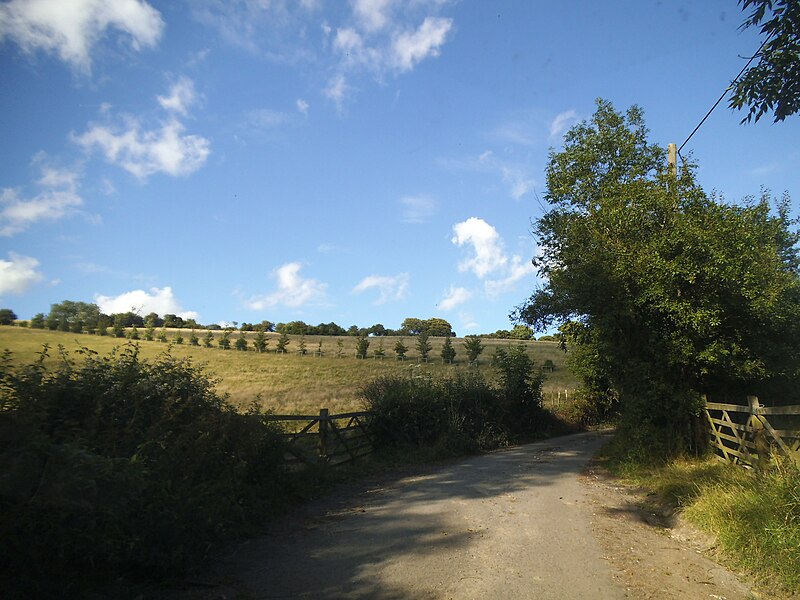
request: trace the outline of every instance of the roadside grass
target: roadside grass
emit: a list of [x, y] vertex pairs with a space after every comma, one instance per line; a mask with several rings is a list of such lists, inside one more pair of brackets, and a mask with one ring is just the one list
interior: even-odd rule
[[[370, 338], [370, 358], [355, 359], [356, 338], [346, 336], [305, 336], [306, 355], [297, 354], [301, 336], [293, 336], [285, 354], [275, 354], [277, 334], [268, 334], [269, 346], [264, 354], [252, 350], [253, 332], [246, 334], [250, 351], [221, 350], [215, 346], [211, 348], [172, 344], [169, 351], [177, 358], [188, 357], [206, 366], [208, 374], [217, 379], [216, 392], [228, 395], [230, 403], [240, 408], [248, 407], [257, 398], [261, 406], [280, 414], [317, 414], [320, 408], [327, 408], [332, 412], [344, 412], [364, 409], [358, 392], [365, 383], [382, 375], [404, 374], [435, 378], [476, 368], [489, 380], [496, 376], [490, 361], [495, 349], [517, 341], [484, 339], [485, 348], [477, 367], [469, 367], [460, 337], [454, 340], [457, 353], [455, 364], [443, 364], [439, 354], [445, 338], [430, 338], [433, 345], [429, 363], [419, 362], [413, 336], [404, 337], [404, 344], [409, 347], [408, 361], [397, 361], [392, 350], [399, 337]], [[0, 328], [0, 350], [10, 349], [13, 363], [28, 363], [36, 359], [46, 343], [50, 346], [48, 362], [53, 364], [59, 360], [57, 347], [62, 344], [74, 360], [76, 351], [84, 347], [103, 355], [129, 342], [121, 338], [5, 326]], [[543, 389], [546, 406], [563, 403], [578, 384], [567, 367], [565, 355], [555, 342], [525, 342], [527, 352], [539, 367], [549, 358], [555, 366], [555, 370], [547, 373]], [[139, 340], [140, 356], [151, 360], [168, 349], [168, 343]], [[386, 355], [382, 360], [373, 358], [372, 352], [378, 348], [382, 338]], [[167, 339], [173, 339], [176, 330], [167, 330]], [[187, 341], [190, 332], [181, 329], [182, 334]], [[315, 355], [321, 341], [322, 356]], [[230, 340], [235, 340], [239, 333], [232, 333]], [[197, 330], [201, 341], [205, 333]], [[342, 340], [341, 350], [337, 344], [338, 339]], [[217, 340], [222, 332], [214, 333]]]
[[773, 597], [800, 598], [800, 466], [784, 458], [774, 457], [769, 467], [759, 472], [726, 463], [715, 457], [681, 458], [659, 465], [632, 462], [625, 454], [623, 439], [615, 439], [604, 449], [602, 457], [611, 471], [629, 482], [653, 491], [669, 505], [678, 507], [687, 521], [715, 538], [718, 557], [724, 563], [745, 573], [761, 588], [772, 590]]

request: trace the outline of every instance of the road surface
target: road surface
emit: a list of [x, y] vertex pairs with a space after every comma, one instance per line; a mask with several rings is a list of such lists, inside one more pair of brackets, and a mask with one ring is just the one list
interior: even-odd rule
[[345, 486], [332, 495], [309, 504], [272, 524], [264, 536], [248, 541], [217, 562], [207, 578], [211, 585], [189, 586], [176, 596], [195, 599], [227, 598], [400, 599], [529, 599], [544, 600], [648, 598], [748, 598], [747, 590], [730, 573], [664, 534], [664, 528], [646, 525], [629, 497], [612, 485], [600, 482], [594, 471], [584, 472], [587, 463], [609, 435], [591, 432], [561, 437], [420, 469], [421, 474], [368, 480]]

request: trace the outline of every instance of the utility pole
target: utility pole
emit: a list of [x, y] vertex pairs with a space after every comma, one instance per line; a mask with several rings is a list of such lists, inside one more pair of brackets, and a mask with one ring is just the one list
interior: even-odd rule
[[672, 178], [676, 178], [677, 174], [677, 151], [676, 144], [670, 143], [668, 146], [668, 161], [669, 173]]

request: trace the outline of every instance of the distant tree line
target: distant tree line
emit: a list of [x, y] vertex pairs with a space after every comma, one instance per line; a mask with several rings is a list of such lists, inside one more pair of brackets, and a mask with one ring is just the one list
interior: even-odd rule
[[[111, 327], [116, 332], [130, 328], [160, 328], [179, 329], [230, 330], [237, 329], [242, 332], [275, 332], [290, 335], [345, 336], [361, 337], [368, 336], [380, 337], [387, 336], [415, 336], [423, 334], [433, 337], [457, 336], [449, 322], [440, 318], [421, 319], [417, 318], [406, 318], [399, 329], [390, 329], [379, 323], [366, 328], [353, 325], [346, 329], [334, 322], [312, 325], [300, 320], [277, 324], [267, 320], [258, 323], [238, 322], [234, 321], [227, 327], [217, 324], [202, 325], [195, 320], [168, 313], [162, 316], [152, 312], [144, 316], [132, 311], [110, 314], [102, 313], [97, 305], [93, 303], [66, 300], [52, 305], [48, 314], [38, 313], [27, 324], [33, 328], [105, 335]], [[0, 309], [0, 324], [11, 324], [18, 317], [9, 309]], [[512, 335], [507, 337], [517, 339], [530, 339]]]

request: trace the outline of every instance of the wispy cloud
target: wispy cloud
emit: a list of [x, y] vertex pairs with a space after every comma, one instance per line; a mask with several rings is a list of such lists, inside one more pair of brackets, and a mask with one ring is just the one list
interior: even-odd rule
[[449, 158], [439, 159], [438, 163], [444, 168], [454, 170], [460, 170], [490, 174], [498, 178], [506, 187], [509, 196], [515, 200], [519, 200], [534, 190], [539, 183], [530, 174], [528, 165], [523, 162], [516, 161], [498, 156], [493, 150], [487, 150], [477, 156], [458, 159]]
[[509, 189], [509, 193], [514, 200], [519, 200], [525, 195], [534, 190], [536, 186], [536, 181], [526, 173], [524, 169], [516, 166], [509, 166], [501, 165], [499, 168], [502, 175], [502, 179]]
[[159, 12], [143, 0], [12, 0], [0, 4], [0, 42], [8, 38], [16, 42], [25, 53], [33, 53], [38, 50], [57, 55], [63, 61], [78, 70], [87, 73], [91, 70], [93, 48], [112, 30], [122, 33], [136, 52], [144, 47], [154, 47], [162, 35], [164, 23]]
[[9, 260], [4, 260], [0, 259], [0, 296], [8, 294], [20, 294], [26, 291], [30, 286], [43, 278], [43, 275], [36, 269], [39, 265], [39, 261], [34, 258], [21, 255], [14, 252], [9, 252]]
[[451, 286], [445, 293], [443, 299], [438, 303], [439, 310], [448, 311], [468, 301], [472, 296], [472, 292], [462, 287]]
[[395, 68], [402, 72], [410, 71], [417, 64], [426, 58], [439, 56], [441, 46], [445, 43], [447, 36], [453, 25], [453, 19], [432, 17], [426, 17], [422, 24], [415, 30], [401, 33], [394, 37], [391, 47], [391, 61]]
[[433, 217], [436, 212], [438, 205], [434, 199], [423, 195], [416, 195], [414, 196], [405, 196], [400, 199], [400, 203], [402, 208], [402, 221], [406, 223], [426, 223]]
[[[309, 0], [303, 2], [248, 0], [196, 0], [193, 4], [192, 13], [198, 21], [214, 29], [228, 42], [271, 60], [288, 63], [300, 68], [306, 68], [318, 79], [325, 82], [322, 93], [342, 112], [346, 104], [364, 84], [364, 77], [382, 81], [388, 76], [397, 76], [411, 71], [424, 61], [439, 56], [454, 31], [454, 20], [440, 15], [448, 3], [437, 0], [416, 0], [409, 2], [394, 0], [354, 0], [339, 5], [345, 9], [326, 11], [330, 4]], [[314, 36], [310, 31], [322, 32]]]
[[147, 291], [139, 289], [122, 293], [116, 296], [95, 295], [94, 300], [102, 312], [107, 314], [122, 313], [130, 311], [144, 316], [152, 311], [162, 316], [168, 314], [174, 314], [182, 318], [199, 320], [200, 316], [197, 312], [185, 310], [175, 296], [170, 286], [160, 288], [154, 287]]
[[383, 304], [389, 301], [403, 300], [406, 297], [410, 278], [409, 273], [402, 273], [395, 276], [387, 276], [373, 275], [366, 277], [354, 287], [353, 293], [361, 293], [373, 289], [379, 291], [379, 296], [374, 304]]
[[340, 113], [343, 109], [345, 100], [351, 89], [344, 75], [340, 73], [330, 79], [328, 85], [323, 92], [326, 97], [334, 103]]
[[80, 135], [72, 134], [72, 140], [87, 151], [99, 150], [107, 161], [120, 167], [142, 180], [156, 173], [162, 173], [174, 176], [186, 176], [201, 168], [212, 151], [210, 141], [202, 136], [184, 133], [185, 127], [178, 119], [175, 113], [185, 115], [196, 96], [191, 80], [183, 78], [171, 88], [169, 95], [157, 97], [158, 102], [168, 114], [167, 119], [150, 127], [137, 117], [123, 114], [118, 123], [92, 124], [86, 132]]
[[84, 200], [78, 193], [80, 174], [76, 169], [57, 168], [46, 164], [44, 155], [41, 153], [34, 157], [33, 163], [41, 169], [41, 175], [36, 185], [42, 190], [32, 197], [25, 197], [18, 188], [5, 188], [0, 191], [0, 236], [10, 236], [25, 230], [36, 222], [45, 220], [54, 221], [62, 218], [82, 205]]
[[577, 120], [577, 112], [571, 109], [560, 113], [554, 118], [550, 124], [549, 133], [551, 140], [561, 137], [564, 132]]
[[526, 260], [518, 255], [513, 255], [507, 270], [502, 278], [491, 280], [486, 280], [485, 285], [486, 293], [490, 296], [496, 296], [500, 294], [514, 290], [518, 282], [527, 276], [535, 274], [537, 270], [529, 259]]
[[461, 323], [461, 329], [467, 331], [473, 331], [478, 330], [480, 326], [475, 319], [473, 314], [469, 312], [463, 311], [459, 313], [459, 319]]
[[325, 297], [327, 285], [312, 278], [303, 278], [300, 273], [303, 266], [300, 262], [293, 262], [282, 265], [272, 273], [277, 282], [277, 290], [272, 293], [252, 298], [244, 304], [252, 310], [261, 310], [280, 305], [291, 307], [298, 307], [309, 304], [322, 301]]
[[297, 109], [300, 113], [304, 115], [308, 115], [308, 113], [310, 106], [308, 102], [301, 98], [297, 98], [296, 105]]
[[197, 100], [197, 94], [195, 90], [194, 83], [189, 77], [181, 76], [177, 82], [172, 85], [167, 96], [157, 96], [157, 100], [164, 110], [184, 116], [188, 115], [189, 109]]
[[250, 110], [246, 114], [246, 124], [249, 129], [268, 130], [277, 128], [287, 123], [290, 117], [286, 113], [268, 108]]

